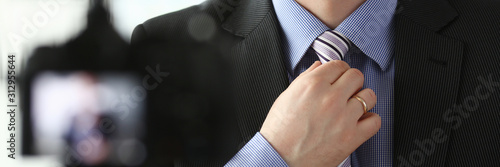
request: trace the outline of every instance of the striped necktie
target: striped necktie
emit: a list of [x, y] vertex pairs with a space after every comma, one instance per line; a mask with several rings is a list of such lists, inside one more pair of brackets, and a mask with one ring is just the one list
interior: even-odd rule
[[[326, 31], [317, 38], [315, 40], [311, 46], [318, 56], [321, 62], [325, 63], [332, 60], [344, 60], [344, 55], [348, 52], [350, 45], [351, 47], [351, 42], [343, 35], [340, 32], [333, 30]], [[349, 156], [340, 167], [351, 167], [351, 156]]]
[[315, 40], [311, 46], [317, 54], [319, 58], [322, 63], [325, 63], [332, 60], [344, 60], [344, 56], [347, 52], [348, 51], [350, 46], [351, 46], [351, 42], [344, 36], [339, 32], [334, 30], [330, 30], [326, 31], [317, 38]]

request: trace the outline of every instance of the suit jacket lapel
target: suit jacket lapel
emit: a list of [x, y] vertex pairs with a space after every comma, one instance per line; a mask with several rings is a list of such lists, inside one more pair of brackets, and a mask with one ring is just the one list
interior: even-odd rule
[[249, 0], [247, 1], [241, 1], [239, 5], [222, 25], [224, 29], [241, 38], [236, 45], [231, 48], [231, 57], [235, 71], [236, 79], [235, 83], [237, 95], [238, 120], [243, 139], [247, 142], [260, 128], [276, 98], [286, 89], [289, 84], [283, 58], [283, 52], [281, 48], [279, 24], [270, 0]]
[[444, 0], [420, 0], [416, 1], [400, 1], [395, 18], [396, 32], [395, 63], [395, 84], [394, 145], [394, 165], [422, 166], [445, 166], [446, 155], [451, 134], [451, 124], [444, 120], [445, 113], [448, 109], [452, 109], [453, 105], [456, 101], [460, 78], [460, 73], [462, 60], [463, 44], [459, 41], [442, 36], [438, 32], [452, 21], [457, 15], [456, 11]]

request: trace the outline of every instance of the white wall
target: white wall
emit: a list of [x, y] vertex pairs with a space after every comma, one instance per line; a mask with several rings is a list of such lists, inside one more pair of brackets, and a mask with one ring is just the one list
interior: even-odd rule
[[[85, 21], [88, 4], [88, 0], [0, 0], [0, 113], [0, 154], [0, 166], [19, 167], [17, 166], [55, 167], [59, 164], [54, 157], [22, 157], [20, 154], [20, 138], [21, 130], [20, 113], [16, 114], [16, 159], [13, 160], [7, 157], [8, 153], [6, 140], [9, 140], [7, 128], [9, 117], [6, 113], [7, 109], [6, 86], [7, 55], [12, 53], [16, 55], [16, 65], [17, 73], [21, 72], [21, 68], [34, 48], [41, 46], [57, 46], [74, 37], [85, 27]], [[135, 26], [152, 17], [178, 10], [203, 2], [205, 0], [111, 0], [110, 3], [115, 26], [117, 30], [125, 41], [129, 41], [130, 36]]]

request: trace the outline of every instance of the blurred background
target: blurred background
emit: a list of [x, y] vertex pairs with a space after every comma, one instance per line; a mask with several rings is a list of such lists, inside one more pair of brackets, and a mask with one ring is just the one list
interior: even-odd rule
[[[5, 151], [0, 151], [0, 166], [25, 167], [56, 167], [61, 165], [57, 160], [58, 156], [40, 156], [34, 157], [21, 155], [21, 136], [23, 127], [21, 125], [21, 112], [17, 111], [16, 118], [16, 158], [17, 159], [13, 160], [7, 157], [8, 153], [5, 149], [8, 146], [5, 141], [9, 140], [9, 133], [6, 127], [9, 120], [9, 115], [5, 114], [7, 102], [6, 82], [8, 54], [16, 54], [16, 73], [21, 73], [29, 57], [38, 46], [57, 46], [62, 44], [75, 37], [85, 28], [89, 2], [88, 0], [0, 0], [0, 103], [0, 109], [2, 109], [0, 116], [0, 144], [0, 149]], [[148, 19], [156, 16], [175, 11], [203, 2], [205, 0], [109, 0], [109, 9], [111, 13], [111, 21], [115, 29], [124, 41], [130, 42], [130, 37], [135, 26], [142, 23]], [[97, 85], [117, 85], [112, 82], [100, 79], [93, 79]], [[47, 73], [45, 78], [52, 78], [55, 80], [60, 80], [64, 82], [65, 78], [49, 73]], [[88, 78], [87, 74], [71, 74], [65, 79], [77, 76], [76, 78]], [[130, 85], [123, 85], [123, 90], [130, 90]], [[47, 87], [59, 87], [56, 85], [44, 85]], [[43, 150], [50, 152], [50, 148], [43, 148]], [[102, 76], [93, 76], [93, 78], [103, 77]], [[48, 106], [48, 110], [54, 110]], [[127, 79], [127, 77], [123, 77], [120, 79]], [[63, 91], [59, 90], [62, 93], [68, 93]]]

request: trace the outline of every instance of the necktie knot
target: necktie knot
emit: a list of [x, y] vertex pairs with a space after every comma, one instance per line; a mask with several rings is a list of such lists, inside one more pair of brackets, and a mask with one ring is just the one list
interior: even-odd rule
[[339, 32], [334, 30], [329, 30], [327, 31], [326, 31], [317, 38], [315, 40], [311, 46], [313, 49], [317, 54], [319, 58], [322, 63], [325, 63], [332, 60], [342, 60], [344, 59], [344, 55], [348, 52], [350, 45], [351, 47], [351, 42], [343, 35]]

